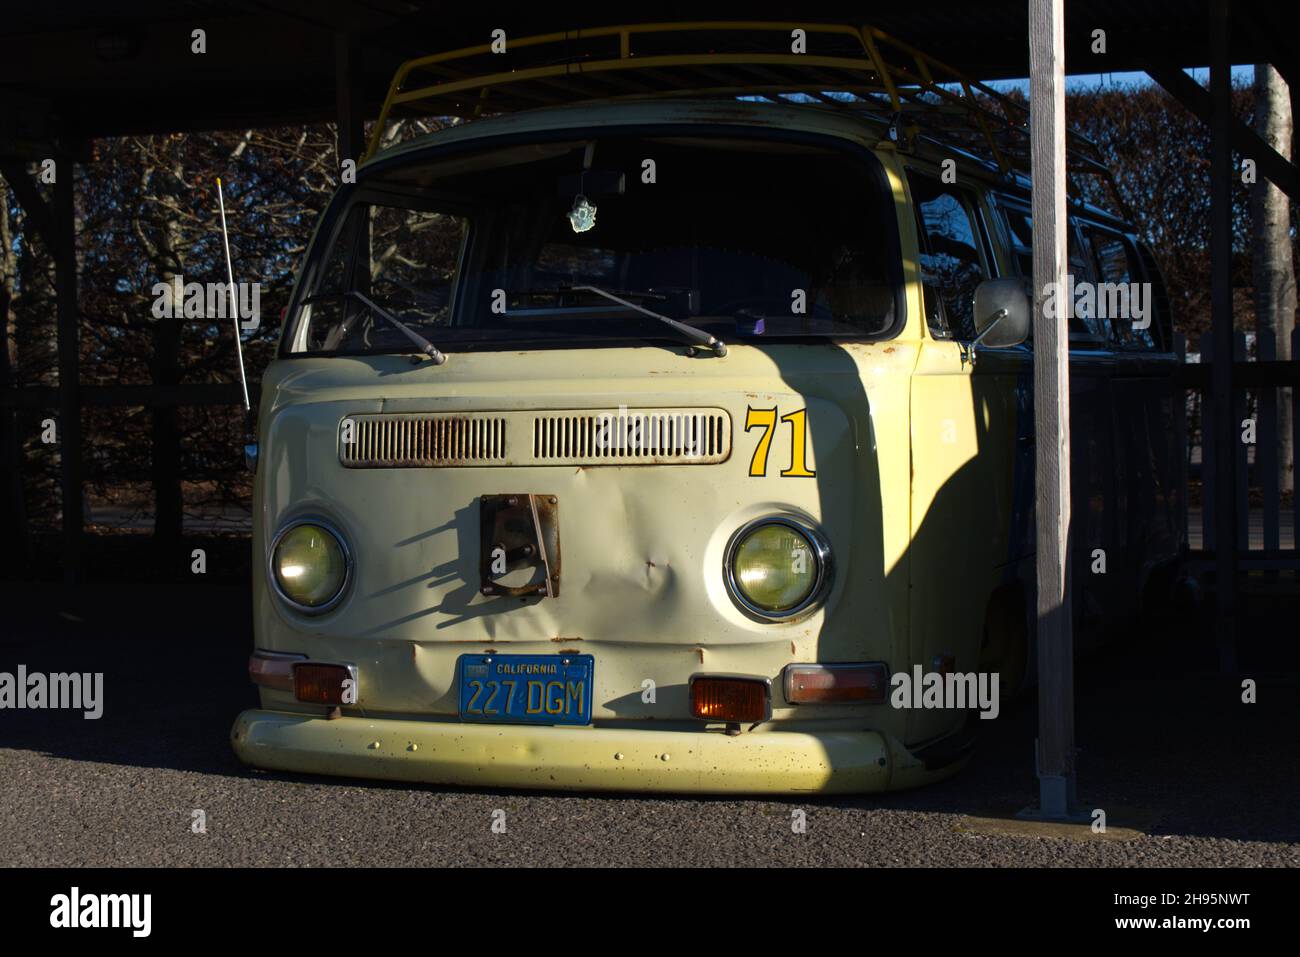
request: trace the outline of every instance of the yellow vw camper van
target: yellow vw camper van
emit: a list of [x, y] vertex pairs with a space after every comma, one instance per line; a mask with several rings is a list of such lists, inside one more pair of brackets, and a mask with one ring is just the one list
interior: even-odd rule
[[[533, 37], [412, 61], [396, 77], [375, 142], [402, 116], [458, 117], [438, 131], [376, 150], [324, 212], [294, 288], [278, 356], [263, 375], [255, 490], [255, 639], [249, 669], [262, 705], [238, 716], [230, 736], [240, 759], [259, 768], [464, 785], [692, 792], [855, 792], [902, 788], [937, 779], [962, 765], [981, 722], [1024, 683], [1032, 658], [1033, 449], [1027, 182], [1018, 174], [1024, 130], [994, 114], [997, 96], [871, 28], [757, 24], [674, 24]], [[1108, 621], [1135, 612], [1143, 585], [1179, 554], [1167, 314], [1150, 259], [1121, 218], [1075, 203], [1070, 268], [1078, 283], [1146, 284], [1146, 304], [1132, 318], [1083, 307], [1071, 324], [1077, 555], [1105, 549], [1109, 574], [1089, 577], [1087, 558], [1074, 561], [1081, 614]], [[972, 678], [966, 701], [933, 703], [898, 687], [925, 676]], [[958, 100], [973, 132], [951, 129], [952, 111], [923, 108]]]

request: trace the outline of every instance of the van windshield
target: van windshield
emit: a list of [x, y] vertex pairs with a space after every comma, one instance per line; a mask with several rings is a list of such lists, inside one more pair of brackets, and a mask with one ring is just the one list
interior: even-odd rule
[[[838, 150], [780, 140], [675, 137], [617, 137], [520, 145], [440, 159], [416, 159], [365, 179], [323, 229], [324, 251], [310, 259], [287, 352], [348, 354], [411, 351], [410, 337], [363, 305], [358, 292], [446, 352], [497, 345], [598, 345], [684, 340], [680, 333], [645, 310], [694, 326], [728, 343], [821, 336], [867, 338], [891, 335], [899, 321], [901, 273], [892, 203], [869, 161]], [[625, 304], [582, 288], [606, 290]]]

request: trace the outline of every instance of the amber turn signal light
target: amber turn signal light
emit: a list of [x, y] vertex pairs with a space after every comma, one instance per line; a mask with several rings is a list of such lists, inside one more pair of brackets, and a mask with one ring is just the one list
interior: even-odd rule
[[294, 690], [293, 665], [305, 661], [307, 656], [300, 654], [268, 651], [257, 648], [250, 657], [248, 664], [248, 671], [250, 679], [254, 685], [285, 691]]
[[889, 672], [885, 663], [870, 663], [816, 664], [790, 664], [784, 670], [784, 690], [786, 701], [792, 704], [831, 703], [880, 703], [886, 700], [889, 686]]
[[[332, 705], [353, 704], [357, 699], [355, 678], [351, 669], [344, 665], [301, 663], [293, 667], [294, 691], [297, 700], [313, 704]], [[345, 681], [353, 680], [349, 701], [345, 701]]]
[[764, 678], [729, 676], [699, 676], [691, 678], [690, 691], [692, 716], [699, 719], [733, 722], [749, 722], [766, 720], [770, 715], [770, 689], [768, 680]]

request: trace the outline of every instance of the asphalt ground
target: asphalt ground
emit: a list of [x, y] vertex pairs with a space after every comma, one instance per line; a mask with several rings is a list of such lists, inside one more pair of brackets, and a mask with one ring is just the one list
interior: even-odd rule
[[[227, 735], [234, 715], [257, 700], [245, 674], [251, 615], [246, 588], [103, 585], [66, 594], [54, 586], [0, 585], [0, 671], [103, 671], [106, 703], [102, 719], [85, 721], [79, 712], [0, 710], [0, 864], [7, 866], [563, 866], [567, 865], [1092, 866], [1300, 866], [1300, 745], [1300, 676], [1294, 671], [1295, 601], [1269, 604], [1268, 614], [1243, 623], [1241, 672], [1220, 673], [1209, 645], [1186, 624], [1143, 629], [1136, 649], [1116, 647], [1086, 659], [1078, 668], [1076, 700], [1080, 795], [1086, 807], [1106, 810], [1108, 831], [1026, 825], [1013, 818], [1038, 795], [1033, 762], [1036, 701], [1003, 702], [1001, 716], [987, 725], [972, 761], [958, 776], [921, 790], [872, 796], [772, 799], [676, 797], [482, 790], [303, 776], [248, 770], [230, 752]], [[1242, 677], [1257, 680], [1257, 704], [1241, 703]], [[195, 809], [204, 811], [206, 832], [192, 830]], [[494, 832], [495, 811], [505, 811], [505, 833]], [[791, 828], [799, 810], [807, 821], [805, 833]]]

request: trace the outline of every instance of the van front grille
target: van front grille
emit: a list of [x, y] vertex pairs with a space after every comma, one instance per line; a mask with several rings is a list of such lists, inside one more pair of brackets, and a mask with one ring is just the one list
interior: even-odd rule
[[701, 408], [620, 409], [616, 411], [570, 410], [531, 412], [358, 414], [342, 419], [339, 428], [339, 459], [347, 468], [459, 467], [712, 464], [727, 460], [731, 450], [731, 417], [725, 410]]

